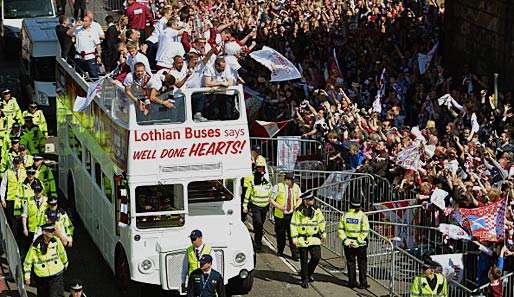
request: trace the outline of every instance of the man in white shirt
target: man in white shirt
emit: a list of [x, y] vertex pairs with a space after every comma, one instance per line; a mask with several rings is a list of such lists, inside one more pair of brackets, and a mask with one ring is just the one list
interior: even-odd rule
[[235, 84], [236, 80], [229, 66], [228, 68], [223, 57], [219, 57], [215, 59], [214, 67], [210, 66], [207, 67], [204, 73], [203, 82], [203, 87], [211, 87], [226, 88]]
[[170, 7], [166, 7], [162, 9], [162, 16], [156, 24], [155, 22], [154, 29], [151, 35], [146, 39], [145, 43], [148, 45], [147, 56], [150, 62], [152, 69], [155, 69], [156, 63], [156, 56], [158, 48], [159, 39], [162, 32], [166, 29], [168, 20], [171, 18], [172, 13], [172, 9]]
[[[134, 66], [134, 71], [128, 74], [127, 75], [123, 83], [125, 87], [125, 92], [128, 98], [134, 101], [134, 102], [142, 112], [146, 115], [148, 114], [150, 106], [150, 98], [149, 100], [150, 91], [155, 83], [155, 80], [152, 80], [152, 76], [145, 71], [145, 65], [141, 62], [137, 62]], [[159, 88], [156, 85], [155, 88]]]
[[182, 56], [186, 53], [180, 40], [181, 36], [185, 29], [179, 25], [177, 19], [170, 19], [167, 23], [166, 29], [159, 35], [159, 43], [156, 57], [158, 69], [171, 69], [173, 66], [173, 60], [175, 56]]
[[88, 73], [90, 78], [98, 78], [99, 68], [99, 64], [101, 64], [101, 42], [97, 32], [92, 27], [92, 18], [86, 15], [83, 22], [79, 21], [76, 22], [74, 27], [70, 28], [67, 32], [68, 35], [75, 37], [75, 47], [78, 54], [74, 57], [76, 62], [80, 68]]
[[134, 66], [138, 63], [142, 63], [145, 67], [146, 74], [147, 73], [151, 75], [151, 68], [147, 57], [138, 50], [139, 47], [137, 42], [132, 41], [127, 44], [127, 52], [128, 52], [126, 64], [130, 67], [132, 73], [133, 72], [135, 71]]
[[105, 34], [101, 26], [98, 22], [94, 21], [94, 17], [93, 12], [89, 11], [87, 11], [86, 14], [86, 16], [90, 17], [92, 21], [91, 26], [92, 27], [94, 31], [96, 31], [98, 35], [100, 40], [106, 39], [105, 38]]
[[191, 76], [192, 74], [192, 70], [188, 69], [187, 65], [184, 61], [183, 57], [178, 55], [174, 57], [174, 60], [173, 67], [169, 72], [170, 74], [174, 76], [176, 80], [175, 85], [177, 88], [181, 88], [185, 83]]

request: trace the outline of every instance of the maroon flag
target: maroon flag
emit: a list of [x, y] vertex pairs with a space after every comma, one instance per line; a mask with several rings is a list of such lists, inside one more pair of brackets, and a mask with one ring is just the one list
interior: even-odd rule
[[278, 122], [272, 122], [260, 121], [256, 120], [252, 125], [251, 134], [256, 137], [272, 138], [273, 137], [288, 124], [291, 120], [282, 121]]

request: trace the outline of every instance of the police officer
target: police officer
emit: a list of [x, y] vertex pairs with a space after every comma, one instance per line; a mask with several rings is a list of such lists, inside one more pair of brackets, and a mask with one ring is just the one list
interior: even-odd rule
[[193, 230], [190, 235], [191, 245], [186, 249], [187, 261], [187, 275], [182, 275], [182, 282], [185, 288], [186, 278], [196, 269], [200, 268], [200, 263], [199, 261], [202, 255], [214, 255], [211, 247], [203, 242], [203, 233], [199, 230]]
[[43, 186], [38, 182], [34, 182], [32, 185], [32, 189], [34, 193], [34, 196], [26, 201], [23, 206], [22, 216], [21, 214], [22, 220], [23, 232], [24, 236], [28, 238], [29, 243], [33, 242], [35, 232], [36, 232], [42, 219], [48, 206], [47, 203], [47, 197], [42, 194], [43, 190]]
[[286, 243], [286, 236], [289, 241], [289, 245], [292, 255], [292, 259], [296, 261], [298, 260], [298, 253], [296, 248], [292, 241], [290, 230], [291, 230], [290, 225], [293, 212], [301, 203], [301, 198], [300, 200], [301, 192], [300, 187], [294, 182], [294, 178], [292, 174], [288, 173], [284, 177], [283, 181], [274, 186], [273, 191], [272, 198], [270, 202], [274, 207], [274, 211], [275, 231], [277, 239], [277, 256], [284, 256], [284, 250]]
[[448, 297], [448, 287], [446, 278], [440, 273], [437, 273], [436, 270], [440, 265], [432, 260], [428, 257], [425, 257], [425, 260], [423, 264], [423, 273], [415, 277], [411, 285], [410, 292], [410, 297], [423, 297], [427, 296], [434, 297]]
[[[4, 142], [4, 146], [2, 152], [2, 158], [0, 162], [0, 170], [3, 172], [7, 170], [8, 168], [12, 168], [13, 164], [13, 158], [19, 156], [20, 154], [20, 139], [17, 137], [12, 137], [8, 142]], [[23, 165], [23, 159], [21, 159]]]
[[225, 297], [226, 295], [223, 278], [221, 274], [212, 268], [213, 257], [207, 254], [206, 255], [202, 255], [199, 261], [200, 267], [192, 272], [189, 279], [187, 293], [187, 297]]
[[315, 198], [314, 193], [312, 191], [302, 194], [302, 204], [294, 211], [291, 221], [291, 236], [296, 247], [298, 248], [300, 256], [301, 274], [301, 285], [304, 289], [309, 287], [309, 282], [313, 282], [314, 278], [312, 276], [321, 258], [321, 240], [326, 238], [325, 227], [325, 219], [321, 210], [315, 206]]
[[22, 114], [16, 98], [13, 97], [10, 90], [9, 89], [5, 89], [2, 93], [2, 99], [3, 97], [2, 106], [2, 110], [4, 114], [7, 118], [7, 123], [8, 127], [11, 127], [15, 121], [22, 122], [23, 122]]
[[20, 139], [20, 143], [24, 145], [27, 148], [31, 155], [36, 155], [40, 154], [44, 152], [46, 138], [38, 126], [34, 125], [32, 115], [28, 115], [24, 117], [25, 122]]
[[44, 158], [37, 155], [33, 157], [34, 165], [33, 165], [36, 169], [36, 177], [42, 182], [46, 197], [53, 196], [57, 196], [57, 192], [55, 179], [52, 171], [44, 162]]
[[250, 189], [246, 193], [243, 204], [243, 212], [248, 214], [248, 208], [249, 206], [252, 213], [252, 222], [253, 222], [255, 246], [256, 251], [262, 251], [262, 244], [263, 230], [272, 192], [272, 184], [264, 177], [265, 173], [265, 161], [261, 160], [256, 160], [256, 168], [253, 181]]
[[27, 168], [32, 167], [34, 163], [33, 156], [29, 154], [28, 153], [28, 152], [24, 145], [19, 145], [19, 155], [22, 159], [23, 165], [23, 167]]
[[70, 293], [69, 297], [87, 297], [84, 291], [82, 282], [78, 280], [74, 280], [71, 285], [70, 288], [71, 293]]
[[18, 198], [18, 195], [21, 190], [22, 184], [26, 177], [26, 172], [22, 165], [22, 160], [18, 157], [13, 158], [13, 167], [8, 169], [3, 175], [2, 180], [0, 186], [0, 195], [2, 206], [6, 209], [6, 213], [7, 219], [14, 233], [16, 233], [17, 227], [17, 221], [14, 216], [14, 206], [15, 202]]
[[37, 183], [41, 185], [41, 183], [35, 176], [36, 170], [32, 167], [26, 168], [26, 179], [22, 182], [20, 190], [14, 204], [14, 216], [20, 218], [22, 213], [24, 204], [30, 199], [34, 197], [34, 192], [32, 188], [33, 184]]
[[[339, 237], [342, 241], [344, 247], [344, 251], [348, 267], [349, 287], [358, 287], [362, 289], [365, 289], [369, 287], [367, 281], [367, 239], [369, 232], [369, 223], [366, 214], [362, 211], [360, 202], [352, 201], [351, 206], [349, 211], [342, 215], [339, 223], [338, 232]], [[360, 285], [357, 284], [356, 279], [356, 265], [358, 262], [359, 274], [359, 279]]]
[[55, 226], [52, 224], [44, 224], [42, 227], [42, 235], [38, 236], [30, 247], [25, 259], [23, 266], [25, 282], [28, 286], [31, 284], [31, 270], [36, 277], [37, 297], [60, 297], [64, 296], [63, 272], [68, 267], [68, 258], [64, 247], [61, 241], [55, 234]]
[[41, 217], [40, 225], [47, 223], [54, 223], [56, 230], [55, 235], [59, 237], [65, 247], [72, 247], [74, 230], [74, 227], [72, 222], [66, 211], [58, 207], [57, 197], [53, 196], [49, 196], [47, 202], [48, 207], [45, 211], [45, 215]]
[[37, 126], [38, 126], [41, 131], [45, 136], [46, 138], [48, 135], [48, 131], [46, 119], [42, 111], [38, 109], [38, 105], [36, 103], [32, 103], [28, 105], [28, 109], [27, 111], [23, 111], [22, 115], [25, 119], [26, 116], [32, 116], [33, 123]]

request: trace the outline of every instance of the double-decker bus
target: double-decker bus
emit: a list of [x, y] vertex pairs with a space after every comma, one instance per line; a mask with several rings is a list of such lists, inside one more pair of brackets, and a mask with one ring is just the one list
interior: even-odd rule
[[[100, 93], [83, 112], [73, 112], [74, 101], [77, 96], [85, 96], [89, 85], [65, 60], [57, 58], [57, 86], [64, 92], [58, 95], [57, 105], [59, 168], [59, 187], [77, 213], [98, 248], [123, 288], [137, 288], [140, 283], [155, 284], [166, 290], [182, 291], [186, 269], [185, 251], [190, 242], [188, 235], [196, 228], [203, 232], [205, 242], [212, 246], [217, 270], [223, 275], [231, 294], [244, 294], [250, 291], [253, 284], [255, 256], [249, 232], [240, 219], [241, 178], [251, 173], [249, 137], [242, 87], [236, 86], [225, 89], [188, 89], [172, 94], [176, 108], [171, 109], [158, 105], [152, 105], [147, 115], [126, 97], [123, 91], [106, 79]], [[200, 99], [204, 105], [202, 114], [208, 121], [198, 122], [193, 121], [193, 111]]]

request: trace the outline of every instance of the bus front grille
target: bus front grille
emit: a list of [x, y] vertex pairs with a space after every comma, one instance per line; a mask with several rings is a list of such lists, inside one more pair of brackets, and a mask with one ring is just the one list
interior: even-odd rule
[[[187, 262], [186, 255], [185, 251], [175, 251], [167, 254], [165, 259], [166, 263], [166, 277], [169, 290], [179, 290], [181, 286], [182, 282], [182, 277], [183, 273], [187, 273]], [[223, 277], [224, 273], [224, 253], [223, 249], [219, 248], [213, 248], [213, 252], [215, 259], [215, 266], [212, 268], [218, 271]]]

